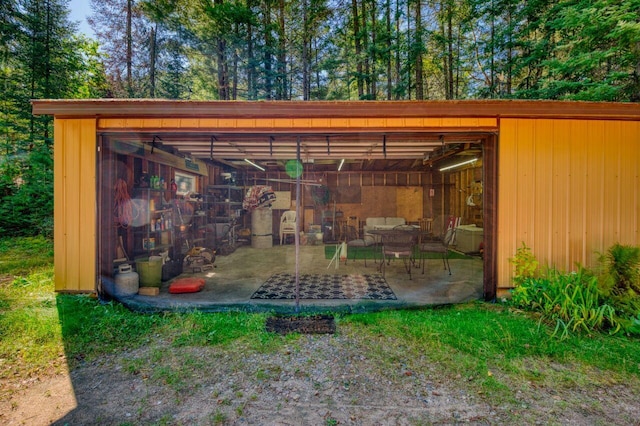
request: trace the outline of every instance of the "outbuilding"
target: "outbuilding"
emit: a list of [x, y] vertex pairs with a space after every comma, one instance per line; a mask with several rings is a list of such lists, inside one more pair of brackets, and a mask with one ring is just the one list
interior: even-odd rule
[[[296, 268], [301, 247], [320, 245], [336, 250], [344, 242], [362, 238], [375, 226], [395, 226], [397, 220], [435, 238], [451, 227], [457, 230], [452, 251], [475, 258], [481, 268], [481, 297], [488, 300], [506, 295], [512, 286], [510, 259], [524, 242], [541, 262], [567, 271], [579, 264], [593, 267], [599, 254], [615, 243], [640, 245], [640, 104], [506, 100], [349, 102], [247, 102], [102, 99], [98, 100], [33, 100], [33, 114], [54, 116], [54, 189], [55, 289], [64, 292], [100, 292], [117, 273], [119, 264], [161, 255], [185, 265], [185, 257], [196, 248], [208, 248], [218, 256], [240, 256], [227, 264], [247, 271], [253, 258], [239, 252], [241, 248], [254, 249], [254, 257], [282, 246], [295, 246]], [[280, 235], [281, 218], [286, 211], [297, 211], [297, 227], [293, 233]], [[408, 266], [414, 286], [429, 286], [429, 274], [420, 274], [416, 258]], [[330, 264], [326, 249], [313, 263]], [[224, 277], [218, 267], [216, 281], [224, 287]], [[368, 264], [370, 274], [380, 266]], [[205, 267], [191, 273], [208, 273]]]

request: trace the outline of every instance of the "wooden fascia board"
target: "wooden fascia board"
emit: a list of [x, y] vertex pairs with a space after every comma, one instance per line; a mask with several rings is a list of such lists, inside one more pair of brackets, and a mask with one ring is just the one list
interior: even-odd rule
[[414, 101], [337, 101], [333, 102], [319, 101], [183, 101], [136, 99], [96, 99], [92, 100], [32, 100], [34, 115], [53, 115], [57, 117], [171, 117], [175, 118], [184, 117], [289, 118], [293, 117], [308, 118], [343, 118], [347, 117], [370, 118], [426, 117], [513, 118], [571, 118], [640, 120], [640, 104], [633, 103], [505, 100]]

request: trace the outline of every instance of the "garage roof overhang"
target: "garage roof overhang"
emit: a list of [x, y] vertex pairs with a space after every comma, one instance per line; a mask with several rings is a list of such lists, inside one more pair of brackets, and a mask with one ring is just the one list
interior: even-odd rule
[[187, 101], [132, 99], [101, 99], [97, 100], [33, 100], [33, 112], [37, 115], [52, 115], [58, 118], [98, 118], [98, 132], [118, 140], [158, 144], [160, 148], [182, 155], [219, 162], [234, 167], [249, 167], [244, 159], [259, 161], [266, 168], [283, 169], [284, 161], [296, 157], [299, 143], [301, 158], [318, 169], [335, 170], [338, 162], [347, 159], [344, 170], [426, 170], [442, 159], [447, 161], [454, 155], [474, 155], [488, 136], [497, 133], [499, 118], [531, 118], [640, 119], [640, 104], [503, 100], [427, 101], [348, 101], [326, 102], [277, 101], [267, 102], [225, 101]]

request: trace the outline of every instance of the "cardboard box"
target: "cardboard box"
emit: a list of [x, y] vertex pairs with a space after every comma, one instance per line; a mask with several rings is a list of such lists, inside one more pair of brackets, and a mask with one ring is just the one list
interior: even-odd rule
[[138, 293], [140, 295], [152, 296], [156, 296], [160, 294], [159, 293], [160, 289], [157, 287], [140, 287]]

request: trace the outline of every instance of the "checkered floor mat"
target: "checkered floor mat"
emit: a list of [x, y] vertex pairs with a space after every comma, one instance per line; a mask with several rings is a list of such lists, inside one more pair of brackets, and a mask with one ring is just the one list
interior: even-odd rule
[[[300, 288], [300, 299], [361, 299], [384, 300], [397, 300], [396, 296], [384, 278], [380, 274], [351, 275], [305, 274], [300, 274], [299, 278]], [[283, 273], [272, 275], [251, 297], [253, 299], [295, 299], [296, 286], [294, 274]]]

